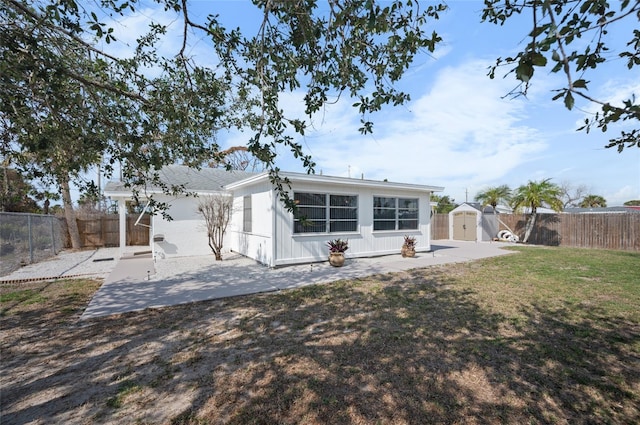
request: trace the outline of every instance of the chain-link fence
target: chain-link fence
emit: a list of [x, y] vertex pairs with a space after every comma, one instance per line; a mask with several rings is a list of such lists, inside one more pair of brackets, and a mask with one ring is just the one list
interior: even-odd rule
[[24, 213], [0, 213], [0, 276], [6, 275], [24, 265], [40, 261], [55, 255], [63, 249], [63, 239], [60, 220], [56, 216]]

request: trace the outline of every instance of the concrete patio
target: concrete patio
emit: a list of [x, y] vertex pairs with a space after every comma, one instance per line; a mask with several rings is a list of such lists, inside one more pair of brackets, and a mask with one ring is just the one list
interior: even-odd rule
[[94, 296], [80, 319], [90, 319], [115, 314], [206, 300], [289, 289], [309, 285], [363, 277], [377, 274], [397, 272], [443, 264], [468, 261], [513, 253], [502, 248], [513, 244], [498, 242], [437, 241], [430, 252], [417, 253], [414, 258], [402, 258], [399, 254], [379, 257], [347, 259], [343, 267], [337, 268], [331, 266], [326, 262], [292, 266], [270, 269], [247, 258], [234, 254], [228, 255], [223, 262], [216, 262], [212, 256], [170, 258], [154, 261], [149, 254], [135, 255], [120, 259], [111, 273]]

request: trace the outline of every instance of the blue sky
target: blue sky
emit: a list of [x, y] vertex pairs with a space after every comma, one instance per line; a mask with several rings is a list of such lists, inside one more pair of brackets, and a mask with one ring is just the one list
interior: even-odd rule
[[[513, 54], [526, 40], [528, 21], [514, 21], [504, 28], [480, 22], [482, 0], [459, 1], [449, 0], [449, 8], [432, 27], [445, 39], [433, 55], [422, 55], [414, 63], [400, 84], [412, 97], [411, 103], [398, 107], [388, 107], [374, 116], [374, 134], [362, 136], [359, 132], [359, 117], [348, 98], [326, 109], [312, 118], [313, 129], [300, 141], [316, 162], [316, 172], [323, 174], [444, 186], [444, 193], [459, 202], [472, 201], [478, 190], [507, 183], [512, 189], [531, 180], [551, 178], [554, 183], [586, 186], [588, 193], [604, 196], [610, 206], [620, 205], [627, 200], [640, 199], [640, 148], [625, 149], [620, 155], [615, 149], [604, 149], [609, 135], [596, 130], [589, 134], [576, 131], [588, 112], [596, 110], [592, 105], [577, 102], [573, 111], [566, 110], [561, 102], [552, 102], [553, 89], [562, 87], [563, 76], [537, 71], [528, 98], [507, 99], [503, 97], [517, 85], [513, 77], [488, 79], [486, 70], [497, 58]], [[588, 76], [591, 96], [605, 100], [619, 99], [632, 93], [640, 97], [640, 72], [636, 69], [629, 71], [620, 60], [614, 60]], [[249, 34], [258, 30], [259, 14], [250, 2], [242, 0], [220, 0], [216, 1], [191, 1], [191, 18], [217, 13], [230, 26], [240, 26]], [[150, 18], [169, 24], [170, 28], [164, 48], [177, 53], [181, 39], [181, 23], [154, 9], [155, 3], [149, 2], [136, 15], [123, 20], [117, 29], [121, 43], [134, 40], [134, 30]], [[201, 35], [195, 34], [190, 37], [191, 52], [200, 60], [211, 60], [211, 52]], [[303, 171], [302, 165], [284, 149], [278, 152], [277, 164], [284, 171]], [[247, 133], [223, 133], [218, 136], [223, 147], [246, 144]], [[284, 110], [299, 111], [303, 93], [295, 92], [282, 96]], [[627, 41], [619, 36], [610, 56], [615, 56]], [[633, 21], [620, 30], [630, 33]], [[611, 134], [618, 133], [617, 127], [611, 126]]]

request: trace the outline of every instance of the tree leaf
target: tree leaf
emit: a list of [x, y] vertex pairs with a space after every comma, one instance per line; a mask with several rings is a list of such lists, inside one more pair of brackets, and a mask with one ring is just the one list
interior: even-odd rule
[[575, 88], [582, 88], [587, 89], [587, 81], [584, 80], [584, 79], [581, 79], [574, 81], [572, 85], [574, 89]]
[[533, 67], [529, 64], [524, 62], [520, 62], [516, 69], [515, 68], [516, 78], [519, 80], [524, 82], [528, 82], [533, 75], [534, 71]]
[[564, 101], [566, 108], [570, 110], [573, 108], [575, 102], [573, 96], [570, 91], [567, 91]]
[[545, 66], [547, 63], [547, 59], [545, 56], [538, 52], [532, 52], [530, 55], [530, 60], [533, 66]]

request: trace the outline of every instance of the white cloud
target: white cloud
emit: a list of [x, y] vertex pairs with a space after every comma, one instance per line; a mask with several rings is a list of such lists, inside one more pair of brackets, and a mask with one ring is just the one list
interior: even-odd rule
[[[595, 92], [594, 98], [600, 101], [616, 106], [623, 106], [622, 102], [635, 96], [636, 99], [640, 97], [640, 82], [634, 79], [630, 80], [626, 79], [609, 79], [599, 86]], [[601, 105], [591, 102], [581, 109], [585, 112], [582, 116], [575, 124], [579, 127], [583, 125], [585, 118], [592, 118], [596, 112], [601, 112]], [[609, 125], [612, 133], [618, 132], [618, 128], [631, 127], [637, 124], [632, 120], [625, 122], [621, 121], [617, 123]]]
[[486, 63], [471, 61], [458, 66], [445, 68], [437, 73], [428, 91], [406, 107], [388, 108], [376, 116], [373, 136], [359, 136], [357, 129], [359, 125], [357, 113], [344, 102], [329, 109], [323, 118], [323, 127], [312, 137], [307, 137], [314, 158], [325, 174], [347, 175], [349, 168], [353, 177], [363, 174], [367, 178], [431, 184], [453, 185], [462, 187], [497, 180], [546, 148], [546, 144], [539, 132], [521, 123], [525, 117], [522, 100], [501, 100], [507, 83], [486, 78]]
[[[168, 58], [176, 56], [182, 47], [184, 36], [183, 17], [176, 12], [166, 11], [159, 6], [154, 8], [149, 7], [138, 9], [132, 13], [107, 22], [114, 30], [116, 41], [108, 44], [101, 40], [100, 48], [106, 52], [116, 57], [125, 58], [133, 57], [140, 37], [149, 34], [151, 23], [166, 26], [166, 34], [160, 36], [155, 46], [158, 50], [159, 54]], [[187, 42], [185, 52], [186, 56], [193, 57], [200, 65], [216, 67], [217, 62], [211, 42], [202, 31], [189, 29], [187, 33]], [[150, 71], [149, 75], [155, 73]]]
[[606, 193], [604, 196], [607, 201], [607, 206], [622, 206], [626, 202], [630, 200], [635, 200], [640, 199], [640, 188], [629, 185], [624, 185], [626, 186], [621, 187], [615, 191], [610, 193]]

